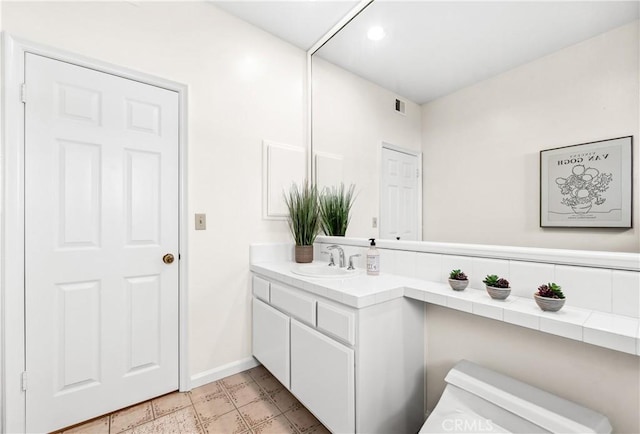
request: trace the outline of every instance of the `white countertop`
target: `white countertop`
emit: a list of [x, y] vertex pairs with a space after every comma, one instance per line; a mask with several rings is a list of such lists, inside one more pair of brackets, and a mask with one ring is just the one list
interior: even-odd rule
[[255, 273], [346, 305], [356, 308], [362, 308], [404, 296], [413, 299], [446, 307], [587, 343], [635, 355], [640, 355], [640, 319], [574, 307], [567, 304], [558, 312], [546, 312], [541, 310], [532, 298], [512, 296], [503, 301], [491, 299], [484, 288], [468, 288], [463, 291], [453, 291], [447, 283], [428, 281], [385, 273], [375, 276], [369, 276], [361, 272], [354, 277], [344, 278], [313, 278], [294, 274], [291, 270], [294, 263], [286, 261], [252, 263], [250, 269]]

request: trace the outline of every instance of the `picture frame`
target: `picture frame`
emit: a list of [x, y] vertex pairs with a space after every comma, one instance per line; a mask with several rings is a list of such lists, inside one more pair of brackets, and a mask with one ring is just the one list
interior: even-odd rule
[[632, 160], [633, 136], [615, 138], [579, 144], [540, 151], [540, 227], [587, 228], [632, 228]]

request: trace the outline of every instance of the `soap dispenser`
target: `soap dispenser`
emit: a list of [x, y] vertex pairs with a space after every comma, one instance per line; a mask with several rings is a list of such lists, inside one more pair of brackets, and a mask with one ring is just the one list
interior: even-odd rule
[[367, 253], [367, 275], [379, 275], [380, 269], [380, 256], [379, 252], [376, 247], [375, 239], [370, 237], [370, 247]]

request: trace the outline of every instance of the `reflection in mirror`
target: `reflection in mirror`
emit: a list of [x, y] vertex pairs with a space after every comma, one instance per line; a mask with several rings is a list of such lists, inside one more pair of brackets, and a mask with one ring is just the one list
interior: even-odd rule
[[[315, 177], [320, 186], [355, 182], [359, 194], [347, 236], [419, 239], [433, 241], [615, 251], [640, 252], [638, 166], [639, 98], [639, 2], [434, 2], [374, 1], [312, 56], [312, 140]], [[541, 150], [630, 135], [634, 137], [634, 163], [633, 230], [539, 228], [539, 154]], [[401, 158], [385, 165], [384, 148], [423, 160], [415, 173]], [[417, 176], [418, 204], [411, 204], [413, 194], [399, 181]], [[366, 33], [376, 25], [383, 39], [369, 40]], [[399, 180], [394, 183], [384, 179], [392, 172]], [[412, 219], [420, 227], [411, 236]], [[418, 212], [408, 217], [412, 205]]]

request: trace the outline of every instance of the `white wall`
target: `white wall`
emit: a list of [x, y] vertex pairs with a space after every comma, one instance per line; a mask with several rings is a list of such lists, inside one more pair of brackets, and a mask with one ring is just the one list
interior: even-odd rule
[[379, 217], [380, 162], [382, 142], [419, 152], [421, 148], [420, 125], [420, 107], [416, 104], [406, 100], [406, 115], [401, 115], [395, 112], [395, 102], [397, 95], [385, 89], [328, 62], [314, 56], [313, 63], [313, 91], [312, 95], [313, 107], [313, 151], [342, 155], [344, 159], [344, 180], [346, 184], [355, 183], [358, 195], [354, 205], [350, 226], [347, 231], [347, 237], [378, 237], [378, 228], [372, 228], [372, 217]]
[[427, 408], [432, 411], [445, 387], [444, 376], [458, 360], [467, 359], [593, 409], [608, 416], [615, 433], [640, 433], [640, 417], [638, 411], [640, 407], [640, 375], [638, 356], [611, 350], [484, 318], [447, 308], [426, 304], [426, 350]]
[[[187, 84], [189, 88], [188, 154], [189, 222], [189, 350], [191, 375], [196, 375], [251, 356], [249, 285], [249, 242], [289, 240], [288, 229], [283, 221], [265, 221], [261, 219], [261, 171], [262, 139], [302, 146], [305, 142], [305, 53], [298, 49], [203, 2], [1, 2], [2, 28], [12, 35]], [[207, 231], [193, 231], [193, 216], [196, 212], [207, 213]]]
[[[640, 252], [640, 214], [639, 113], [639, 27], [636, 21], [444, 97], [422, 106], [423, 188], [423, 240], [437, 241], [632, 252]], [[553, 148], [628, 135], [634, 135], [634, 185], [633, 230], [539, 228], [539, 151]]]

